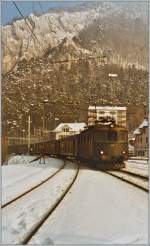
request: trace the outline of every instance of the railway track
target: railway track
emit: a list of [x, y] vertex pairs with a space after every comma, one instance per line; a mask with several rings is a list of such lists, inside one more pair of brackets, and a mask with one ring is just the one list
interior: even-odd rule
[[[59, 169], [44, 180], [34, 186], [20, 194], [7, 202], [3, 204], [2, 204], [1, 208], [3, 208], [11, 204], [24, 196], [28, 194], [32, 191], [36, 189], [45, 183], [59, 173], [65, 166], [66, 165], [65, 162], [64, 163], [60, 168], [61, 169]], [[39, 159], [40, 158], [36, 158], [35, 160]]]
[[115, 171], [106, 171], [106, 173], [118, 178], [139, 188], [147, 192], [149, 191], [148, 186], [148, 176], [146, 175], [134, 173], [133, 171], [125, 170], [121, 169], [123, 170]]
[[[42, 198], [44, 202], [42, 206], [42, 211], [39, 204], [34, 202], [35, 198], [34, 197], [32, 202], [32, 197], [30, 193], [30, 197], [31, 196], [30, 200], [29, 205], [24, 202], [29, 200], [29, 198], [28, 194], [21, 199], [16, 200], [16, 204], [15, 202], [10, 204], [5, 207], [4, 206], [5, 214], [3, 214], [4, 219], [3, 217], [4, 224], [2, 225], [4, 229], [3, 234], [5, 235], [5, 239], [3, 240], [5, 244], [8, 244], [6, 241], [8, 237], [10, 239], [9, 244], [27, 244], [30, 240], [36, 233], [46, 220], [51, 215], [67, 194], [74, 183], [78, 175], [79, 171], [79, 165], [75, 164], [72, 164], [71, 168], [75, 165], [75, 168], [68, 172], [67, 168], [70, 168], [70, 164], [68, 162], [58, 175], [53, 175], [53, 179], [51, 180], [47, 186], [48, 190], [50, 190], [53, 185], [55, 185], [54, 191], [50, 191], [48, 192], [50, 193], [45, 192], [45, 196], [42, 197], [40, 195], [40, 201], [42, 204]], [[9, 222], [11, 225], [11, 221], [17, 221], [18, 226], [17, 227], [19, 227], [22, 220], [21, 216], [20, 215], [20, 211], [17, 215], [14, 213], [20, 209], [25, 210], [27, 209], [28, 214], [27, 219], [24, 215], [24, 219], [26, 223], [25, 229], [21, 231], [19, 230], [17, 231], [18, 235], [13, 233], [12, 232], [13, 225], [12, 224], [10, 229]], [[29, 207], [33, 207], [34, 209], [34, 213], [30, 211]], [[41, 186], [41, 188], [45, 191], [46, 184], [45, 182], [43, 189]], [[67, 177], [65, 182], [65, 177], [67, 173], [69, 173], [68, 178]], [[10, 217], [7, 221], [6, 223], [6, 217], [10, 215], [11, 219]], [[9, 225], [9, 228], [7, 232], [5, 232], [5, 228], [8, 227]], [[54, 199], [54, 192], [55, 190], [56, 196]], [[62, 190], [61, 185], [61, 181], [62, 183], [62, 187], [64, 187]], [[37, 201], [39, 201], [39, 194], [38, 197]], [[14, 228], [17, 228], [15, 223]], [[46, 197], [47, 201], [45, 202], [45, 197]], [[42, 194], [41, 190], [40, 189], [40, 194]], [[57, 191], [57, 190], [59, 186], [59, 191]], [[19, 218], [19, 221], [16, 220]], [[34, 206], [33, 204], [35, 204], [35, 208]], [[35, 189], [34, 194], [36, 191]], [[17, 210], [15, 209], [20, 208]]]

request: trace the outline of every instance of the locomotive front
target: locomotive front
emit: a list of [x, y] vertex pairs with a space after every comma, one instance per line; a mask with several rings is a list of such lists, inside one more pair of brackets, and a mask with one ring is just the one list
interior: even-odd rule
[[107, 163], [109, 168], [124, 167], [124, 160], [128, 158], [128, 133], [126, 129], [127, 128], [116, 126], [112, 124], [108, 126], [102, 126], [95, 130], [94, 135], [94, 158], [100, 167], [103, 163], [106, 169], [107, 167]]

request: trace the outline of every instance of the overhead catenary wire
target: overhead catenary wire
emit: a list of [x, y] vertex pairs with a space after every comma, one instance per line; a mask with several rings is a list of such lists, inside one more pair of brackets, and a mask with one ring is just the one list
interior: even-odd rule
[[101, 56], [91, 57], [85, 58], [71, 59], [67, 60], [69, 59], [63, 60], [49, 61], [49, 62], [53, 64], [62, 63], [72, 62], [83, 61], [89, 60], [102, 59], [107, 58], [107, 56], [103, 55], [105, 56]]
[[40, 2], [40, 0], [38, 3], [40, 8], [42, 12], [43, 15], [44, 13], [44, 11], [42, 6]]
[[21, 11], [17, 5], [15, 1], [13, 1], [13, 3], [16, 8], [21, 16], [24, 20], [26, 25], [29, 29], [31, 33], [36, 40], [39, 44], [41, 48], [44, 53], [47, 51], [45, 50], [41, 47], [41, 44], [39, 40], [32, 29], [31, 28], [24, 16]]
[[[56, 33], [53, 29], [52, 31], [52, 26], [51, 28], [52, 24], [49, 17], [48, 15], [49, 27], [51, 32]], [[44, 13], [44, 12], [41, 2], [38, 2], [40, 8], [42, 12], [43, 15]]]

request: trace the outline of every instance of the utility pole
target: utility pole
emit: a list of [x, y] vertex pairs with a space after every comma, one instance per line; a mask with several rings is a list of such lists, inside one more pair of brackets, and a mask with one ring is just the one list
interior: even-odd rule
[[[110, 79], [110, 86], [111, 100], [111, 107], [112, 105], [111, 111], [113, 108], [112, 95], [112, 88], [113, 90], [112, 85], [113, 87], [112, 82], [113, 82], [112, 78], [117, 77], [118, 77], [118, 74], [109, 73], [108, 75]], [[111, 118], [113, 119], [113, 117], [110, 111]], [[116, 117], [116, 122], [117, 124], [117, 120], [118, 120]]]
[[96, 124], [97, 117], [97, 113], [96, 106], [96, 102], [94, 103], [95, 107], [95, 122]]
[[28, 153], [30, 153], [30, 139], [31, 135], [30, 137], [31, 131], [31, 119], [29, 114], [28, 117]]
[[45, 104], [49, 102], [50, 101], [46, 99], [42, 102], [41, 102], [43, 105], [43, 121], [42, 132], [43, 134], [42, 133], [43, 137], [44, 138], [45, 122]]
[[[30, 153], [30, 149], [31, 139], [31, 115], [30, 117], [31, 113], [31, 107], [28, 111], [28, 153]], [[31, 103], [30, 106], [33, 107], [34, 105], [35, 104]]]
[[118, 77], [118, 74], [109, 73], [108, 75], [110, 78], [110, 87], [111, 99], [111, 105], [112, 103], [112, 79], [111, 78], [116, 77]]

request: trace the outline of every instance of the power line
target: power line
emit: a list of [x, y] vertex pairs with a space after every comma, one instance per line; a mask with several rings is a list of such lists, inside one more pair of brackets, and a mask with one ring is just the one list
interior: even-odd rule
[[44, 11], [42, 6], [40, 2], [38, 2], [40, 8], [42, 12], [43, 15], [44, 13]]
[[[54, 30], [53, 31], [51, 26], [52, 24], [50, 20], [49, 16], [47, 16], [48, 18], [50, 31], [54, 33], [56, 33]], [[44, 12], [41, 2], [38, 2], [40, 8], [42, 12], [43, 15], [44, 13]]]
[[84, 61], [88, 60], [103, 59], [108, 57], [104, 55], [104, 56], [91, 57], [85, 58], [73, 59], [67, 60], [69, 59], [64, 60], [52, 61], [49, 62], [53, 64], [60, 63], [75, 62], [78, 61], [82, 61], [86, 60]]
[[[86, 58], [72, 59], [70, 60], [66, 59], [68, 60], [54, 61], [49, 61], [53, 64], [62, 63], [72, 62], [81, 61], [91, 60], [100, 59], [108, 58], [105, 55], [103, 56], [92, 57]], [[46, 49], [45, 51], [41, 46], [41, 44], [39, 40], [35, 34], [33, 30], [34, 29], [31, 29], [30, 25], [29, 25], [24, 16], [15, 2], [14, 0], [13, 3], [16, 8], [21, 16], [24, 20], [26, 25], [29, 29], [31, 33], [37, 41], [39, 44], [44, 53], [46, 53]], [[39, 1], [39, 5], [42, 11], [43, 12], [44, 12], [42, 7]]]
[[14, 0], [13, 3], [16, 8], [21, 16], [24, 20], [26, 25], [29, 29], [31, 32], [31, 33], [40, 45], [40, 46], [44, 53], [46, 52], [41, 46], [41, 44], [39, 40], [34, 33], [30, 26], [26, 20], [24, 16], [15, 2]]

